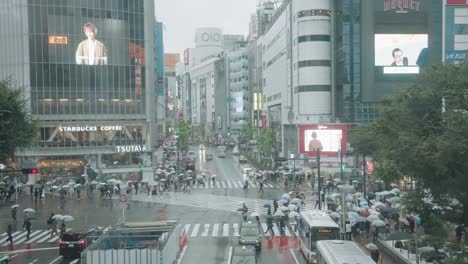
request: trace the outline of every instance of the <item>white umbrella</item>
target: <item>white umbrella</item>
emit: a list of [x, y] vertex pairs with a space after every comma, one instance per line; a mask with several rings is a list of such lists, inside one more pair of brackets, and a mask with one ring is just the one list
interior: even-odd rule
[[111, 179], [106, 182], [112, 183], [115, 183], [116, 181], [116, 179]]
[[355, 212], [348, 212], [347, 215], [348, 213], [348, 217], [353, 218], [355, 218], [360, 217], [358, 216], [360, 215]]
[[48, 181], [47, 180], [46, 185], [51, 185], [52, 183], [52, 181]]
[[354, 194], [357, 198], [358, 197], [362, 196], [362, 193], [361, 192], [357, 192]]
[[335, 212], [331, 212], [329, 215], [330, 217], [335, 218], [340, 218], [341, 216], [339, 213]]
[[99, 184], [98, 183], [98, 182], [94, 180], [89, 183], [93, 185]]
[[419, 249], [417, 250], [421, 253], [431, 252], [435, 251], [435, 248], [434, 247], [426, 246], [424, 247], [417, 248]]
[[61, 187], [65, 189], [67, 188], [71, 188], [70, 187], [69, 185], [65, 185]]
[[64, 215], [62, 219], [62, 221], [69, 222], [74, 220], [74, 217], [70, 215]]
[[290, 199], [290, 195], [286, 193], [281, 196], [281, 197], [286, 199], [289, 200]]
[[400, 189], [396, 188], [395, 188], [390, 191], [396, 193], [397, 193], [397, 194], [401, 192]]
[[81, 184], [77, 184], [73, 187], [77, 188], [81, 187]]
[[283, 212], [286, 211], [290, 210], [289, 209], [288, 207], [284, 206], [280, 206], [278, 209]]
[[297, 198], [293, 198], [291, 201], [291, 203], [297, 204], [301, 204], [301, 199]]
[[192, 170], [187, 170], [186, 173], [192, 173]]
[[34, 209], [30, 208], [26, 208], [26, 209], [22, 211], [25, 213], [35, 213], [36, 211]]
[[63, 216], [64, 215], [57, 214], [53, 216], [52, 219], [61, 220], [62, 220]]
[[372, 221], [372, 225], [378, 227], [383, 227], [387, 224], [383, 221], [381, 220], [374, 220], [376, 221]]
[[210, 178], [214, 178], [218, 176], [214, 174], [210, 176], [212, 177]]
[[273, 215], [276, 216], [284, 216], [284, 213], [279, 210]]
[[253, 212], [252, 214], [251, 212], [251, 217], [253, 217], [260, 216], [258, 212]]
[[366, 245], [366, 249], [367, 248], [370, 250], [378, 250], [378, 248], [375, 244], [371, 243], [369, 243]]
[[391, 183], [390, 186], [393, 188], [397, 188], [398, 186], [399, 185], [395, 183]]
[[371, 216], [370, 214], [367, 218], [367, 220], [373, 222], [371, 221], [379, 220], [381, 220], [379, 219], [381, 218], [376, 215], [371, 214]]
[[288, 216], [290, 218], [299, 217], [300, 215], [300, 214], [294, 211], [295, 212], [291, 212]]
[[293, 204], [289, 205], [288, 209], [289, 207], [289, 210], [293, 211], [297, 210], [298, 206]]
[[17, 204], [15, 204], [10, 207], [12, 208], [16, 208], [20, 206]]
[[55, 185], [50, 188], [54, 189], [58, 189], [58, 186]]

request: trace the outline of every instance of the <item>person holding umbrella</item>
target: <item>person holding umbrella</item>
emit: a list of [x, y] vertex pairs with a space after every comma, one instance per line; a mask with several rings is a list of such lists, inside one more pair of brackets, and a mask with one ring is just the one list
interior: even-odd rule
[[24, 223], [23, 228], [25, 228], [27, 232], [26, 239], [27, 240], [31, 239], [30, 238], [31, 228], [31, 223], [29, 218], [26, 218]]
[[264, 190], [263, 188], [264, 184], [263, 181], [260, 181], [259, 186], [259, 193], [262, 192], [263, 194]]
[[13, 220], [16, 221], [17, 219], [17, 209], [18, 205], [13, 205], [11, 208], [11, 215]]
[[272, 236], [276, 235], [274, 234], [273, 225], [273, 216], [270, 214], [268, 214], [266, 218], [267, 230], [265, 232], [266, 235], [270, 230]]
[[63, 235], [66, 231], [66, 228], [65, 221], [62, 221], [62, 223], [60, 227], [60, 237], [61, 239]]
[[12, 235], [13, 229], [11, 225], [12, 224], [8, 224], [7, 231], [7, 240], [5, 240], [10, 242], [10, 245], [13, 245], [13, 239]]
[[278, 208], [278, 204], [276, 200], [273, 200], [273, 205], [274, 209], [273, 214], [275, 214], [276, 213]]
[[243, 220], [246, 221], [247, 221], [247, 218], [248, 208], [245, 203], [243, 203], [243, 207], [238, 210], [241, 211], [242, 211]]

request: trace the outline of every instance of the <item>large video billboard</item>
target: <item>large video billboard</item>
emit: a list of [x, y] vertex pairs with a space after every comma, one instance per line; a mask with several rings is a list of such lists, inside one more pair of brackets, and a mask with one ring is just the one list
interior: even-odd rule
[[310, 156], [317, 156], [318, 149], [320, 150], [321, 156], [337, 157], [340, 150], [345, 153], [346, 152], [347, 138], [347, 126], [339, 124], [329, 124], [325, 125], [304, 125], [300, 126], [299, 131], [299, 147], [300, 153], [304, 154], [308, 154]]

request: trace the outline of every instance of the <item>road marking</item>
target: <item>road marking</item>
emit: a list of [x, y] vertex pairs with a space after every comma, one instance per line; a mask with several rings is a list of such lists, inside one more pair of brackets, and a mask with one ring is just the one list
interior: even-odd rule
[[236, 223], [234, 223], [233, 226], [234, 231], [233, 232], [233, 236], [239, 236], [239, 225]]
[[[13, 242], [14, 240], [14, 236], [22, 231], [17, 231], [13, 233], [12, 232]], [[7, 237], [3, 239], [1, 241], [0, 239], [0, 244], [6, 242], [6, 240], [9, 238]]]
[[223, 236], [226, 237], [229, 235], [229, 224], [224, 224], [223, 227]]
[[40, 234], [38, 235], [34, 238], [30, 239], [31, 240], [24, 242], [27, 243], [31, 243], [39, 239], [43, 236], [50, 233], [48, 232], [50, 231], [46, 230], [44, 231]]
[[227, 264], [231, 263], [232, 253], [233, 249], [232, 245], [229, 249], [228, 259]]
[[201, 224], [195, 224], [191, 234], [191, 237], [195, 237], [198, 233], [198, 232], [200, 225]]
[[202, 234], [201, 232], [201, 237], [206, 237], [208, 236], [209, 226], [211, 225], [207, 224], [204, 224], [204, 228]]
[[183, 258], [188, 247], [187, 245], [185, 246], [184, 247], [177, 262], [177, 264], [180, 264]]
[[[25, 237], [17, 241], [13, 241], [15, 242], [14, 244], [16, 245], [21, 243], [27, 240], [27, 237]], [[29, 239], [30, 239], [38, 233], [42, 231], [41, 230], [37, 230], [32, 233], [30, 235]]]
[[41, 243], [45, 241], [46, 240], [52, 238], [50, 236], [46, 236], [37, 241], [37, 243]]
[[267, 183], [265, 185], [271, 188], [274, 188], [273, 184]]
[[219, 229], [219, 224], [214, 224], [212, 232], [212, 236], [215, 237], [219, 236], [218, 235]]
[[264, 234], [268, 228], [266, 223], [261, 223], [261, 226], [262, 228]]
[[239, 182], [241, 181], [237, 182], [239, 181], [233, 181], [232, 183], [235, 189], [236, 188], [241, 188], [242, 186], [243, 185]]
[[189, 231], [191, 224], [186, 224], [185, 227], [185, 231], [188, 236], [189, 232]]
[[225, 187], [226, 189], [226, 185], [225, 182], [221, 182], [221, 183], [224, 189]]
[[35, 251], [39, 251], [54, 250], [58, 249], [60, 247], [49, 247], [47, 248], [40, 248], [28, 249], [24, 249], [12, 251], [8, 251], [0, 252], [0, 254], [13, 254], [25, 252]]
[[75, 264], [81, 259], [75, 259], [74, 261], [70, 262], [70, 264]]
[[48, 264], [53, 264], [58, 261], [64, 258], [62, 257], [64, 256], [60, 256], [58, 257]]
[[[57, 236], [53, 238], [48, 241], [50, 243], [54, 242], [60, 238], [61, 237]], [[67, 230], [66, 228], [66, 232], [70, 231], [71, 229], [72, 228], [68, 228]]]
[[289, 228], [285, 227], [285, 235], [287, 236], [291, 236], [291, 234], [289, 230]]
[[220, 187], [220, 183], [219, 182], [215, 182], [216, 185], [219, 189]]
[[276, 224], [273, 224], [273, 230], [275, 234], [280, 234], [280, 232]]
[[34, 259], [33, 261], [28, 264], [31, 264], [36, 263], [38, 260], [39, 259]]
[[299, 262], [296, 256], [295, 255], [294, 251], [291, 249], [290, 248], [290, 252], [293, 257], [294, 260], [296, 264], [299, 264]]
[[228, 187], [228, 188], [232, 188], [230, 182], [229, 181], [227, 182], [226, 183]]

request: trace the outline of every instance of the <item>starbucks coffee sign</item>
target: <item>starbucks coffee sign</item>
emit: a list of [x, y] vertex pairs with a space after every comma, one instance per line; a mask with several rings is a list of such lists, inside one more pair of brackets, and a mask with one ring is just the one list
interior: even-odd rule
[[116, 146], [116, 148], [117, 152], [121, 153], [134, 152], [147, 152], [148, 150], [148, 148], [144, 145], [128, 145], [124, 146]]
[[122, 126], [107, 126], [103, 125], [101, 126], [75, 126], [59, 127], [59, 131], [62, 132], [82, 132], [101, 131], [120, 131], [123, 129]]

